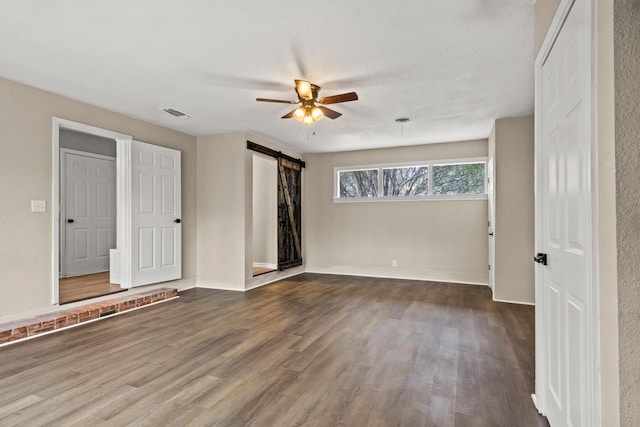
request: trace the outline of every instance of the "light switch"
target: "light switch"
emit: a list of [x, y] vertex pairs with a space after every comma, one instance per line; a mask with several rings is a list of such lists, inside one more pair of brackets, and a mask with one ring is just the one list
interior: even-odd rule
[[42, 200], [31, 200], [31, 212], [46, 212], [46, 201]]

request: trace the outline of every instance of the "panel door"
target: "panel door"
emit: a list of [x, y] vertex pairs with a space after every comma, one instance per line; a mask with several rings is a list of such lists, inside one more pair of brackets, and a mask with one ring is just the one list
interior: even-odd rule
[[181, 155], [180, 151], [132, 140], [131, 148], [131, 286], [136, 286], [173, 280], [181, 278]]
[[586, 18], [586, 0], [577, 0], [574, 5], [542, 70], [542, 99], [543, 105], [542, 128], [542, 232], [543, 250], [548, 256], [548, 265], [539, 267], [537, 271], [543, 278], [543, 334], [546, 372], [544, 396], [546, 414], [551, 426], [587, 426], [591, 424], [589, 379], [594, 356], [590, 350], [588, 329], [592, 314], [590, 297], [591, 281], [591, 184], [590, 180], [591, 152], [589, 84], [588, 25]]
[[489, 267], [488, 282], [491, 289], [493, 290], [494, 286], [495, 270], [495, 243], [494, 234], [495, 212], [494, 173], [494, 158], [489, 158], [487, 165], [487, 178], [488, 208], [488, 255]]
[[65, 211], [64, 226], [65, 239], [64, 258], [64, 273], [66, 277], [109, 271], [109, 251], [116, 246], [116, 175], [115, 160], [65, 153], [65, 197], [63, 202]]

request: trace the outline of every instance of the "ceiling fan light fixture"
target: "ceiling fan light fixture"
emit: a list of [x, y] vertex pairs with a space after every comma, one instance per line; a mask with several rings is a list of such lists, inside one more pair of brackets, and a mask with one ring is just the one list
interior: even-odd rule
[[310, 125], [314, 123], [314, 119], [312, 115], [311, 111], [308, 110], [305, 115], [303, 119], [303, 123], [306, 125]]
[[300, 121], [304, 121], [303, 120], [305, 116], [305, 110], [303, 107], [299, 107], [294, 111], [293, 116], [296, 120]]
[[311, 113], [312, 117], [314, 121], [318, 121], [323, 118], [324, 114], [322, 110], [318, 107], [317, 106], [312, 108]]

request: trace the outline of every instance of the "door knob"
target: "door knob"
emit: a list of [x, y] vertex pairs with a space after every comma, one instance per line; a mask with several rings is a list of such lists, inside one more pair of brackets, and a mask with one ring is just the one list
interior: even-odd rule
[[547, 254], [543, 253], [537, 253], [535, 257], [534, 256], [534, 261], [543, 265], [547, 265]]
[[67, 223], [70, 223], [68, 224], [74, 223], [74, 219], [69, 219], [68, 218]]
[[180, 224], [181, 223], [181, 219], [177, 218], [179, 219], [175, 219], [174, 222]]

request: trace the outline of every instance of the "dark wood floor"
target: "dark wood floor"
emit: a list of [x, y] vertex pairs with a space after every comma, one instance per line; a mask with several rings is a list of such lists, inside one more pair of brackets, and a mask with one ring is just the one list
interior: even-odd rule
[[227, 426], [545, 426], [547, 421], [536, 413], [530, 397], [534, 387], [534, 308], [493, 302], [487, 287], [310, 274], [305, 274], [245, 293], [196, 289], [180, 293], [180, 299], [0, 349], [0, 426], [72, 425]]

